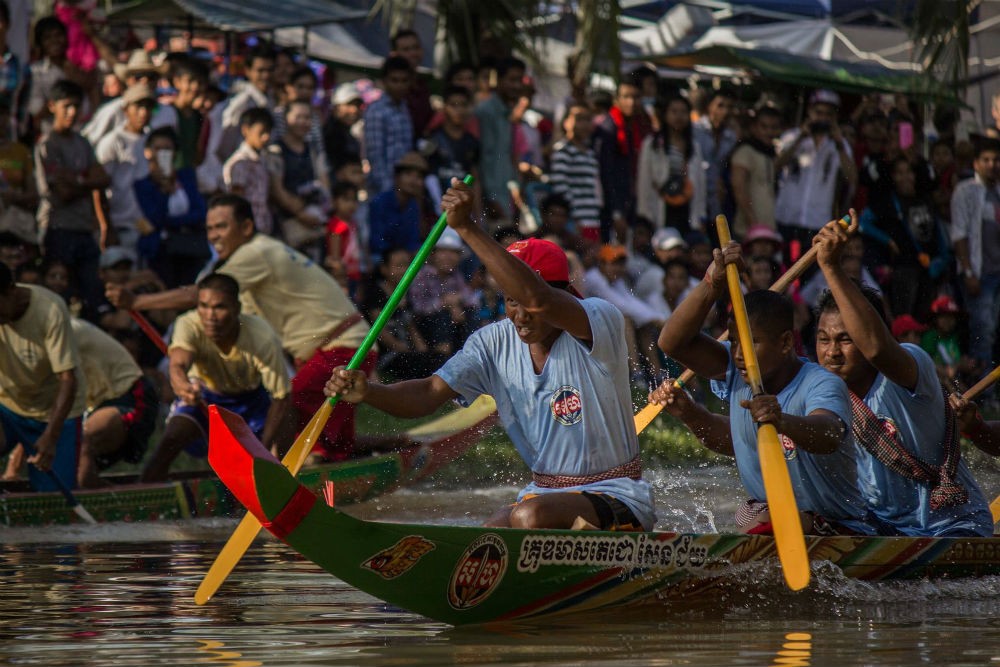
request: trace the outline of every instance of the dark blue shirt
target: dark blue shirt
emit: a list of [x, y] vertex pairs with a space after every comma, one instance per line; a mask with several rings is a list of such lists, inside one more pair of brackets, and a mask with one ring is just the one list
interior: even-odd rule
[[371, 202], [369, 209], [370, 251], [373, 263], [378, 264], [385, 253], [394, 248], [404, 248], [411, 252], [418, 250], [421, 244], [419, 212], [416, 199], [412, 199], [401, 208], [395, 191], [390, 190], [381, 193]]

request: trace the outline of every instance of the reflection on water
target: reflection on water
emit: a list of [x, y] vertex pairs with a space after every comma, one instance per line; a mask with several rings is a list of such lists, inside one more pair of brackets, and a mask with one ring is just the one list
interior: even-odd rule
[[[490, 665], [709, 665], [786, 666], [950, 665], [954, 666], [1000, 664], [1000, 577], [965, 580], [874, 584], [845, 579], [835, 567], [814, 563], [812, 586], [805, 592], [793, 593], [784, 588], [775, 562], [741, 565], [722, 586], [684, 598], [667, 597], [654, 607], [574, 617], [542, 627], [451, 628], [379, 602], [320, 571], [279, 542], [265, 537], [257, 542], [211, 602], [201, 608], [192, 601], [194, 590], [236, 523], [212, 520], [138, 526], [126, 525], [0, 530], [0, 665], [59, 667], [213, 665], [244, 667], [283, 665], [389, 666]], [[655, 479], [663, 508], [660, 526], [688, 530], [725, 529], [731, 515], [731, 481], [714, 470], [658, 471]], [[475, 523], [514, 493], [513, 487], [465, 492], [405, 492], [358, 507], [358, 515], [385, 520]]]

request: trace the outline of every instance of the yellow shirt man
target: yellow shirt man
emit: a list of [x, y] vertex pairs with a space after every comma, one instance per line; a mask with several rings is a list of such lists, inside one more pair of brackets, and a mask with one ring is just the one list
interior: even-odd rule
[[357, 348], [369, 330], [368, 324], [360, 319], [331, 341], [327, 339], [336, 326], [347, 318], [355, 316], [356, 310], [345, 293], [328, 273], [304, 255], [275, 239], [259, 233], [240, 247], [216, 270], [237, 280], [241, 289], [241, 299], [245, 310], [260, 315], [277, 331], [284, 347], [297, 360], [308, 360], [317, 349]]
[[142, 374], [142, 370], [125, 348], [109, 334], [90, 323], [76, 318], [71, 318], [71, 329], [79, 350], [83, 374], [86, 379], [86, 409], [92, 410], [106, 401], [120, 396], [129, 391]]
[[249, 392], [263, 386], [272, 399], [282, 399], [290, 393], [290, 384], [280, 341], [271, 326], [264, 320], [253, 315], [243, 314], [239, 316], [240, 326], [238, 339], [227, 355], [207, 336], [196, 311], [190, 311], [179, 316], [175, 322], [170, 349], [179, 348], [194, 353], [194, 362], [188, 374], [202, 381], [208, 390], [215, 393], [232, 395]]
[[59, 386], [57, 374], [75, 369], [77, 388], [74, 402], [68, 416], [72, 418], [81, 416], [86, 406], [86, 387], [77, 346], [71, 333], [70, 314], [62, 298], [43, 287], [17, 284], [31, 291], [30, 303], [23, 316], [10, 324], [0, 325], [0, 404], [16, 414], [39, 421], [46, 421], [56, 399]]

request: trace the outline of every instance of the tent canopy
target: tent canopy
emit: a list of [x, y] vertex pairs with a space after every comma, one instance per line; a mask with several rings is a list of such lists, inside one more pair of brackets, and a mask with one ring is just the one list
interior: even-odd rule
[[249, 32], [267, 30], [288, 26], [307, 26], [359, 18], [368, 15], [366, 10], [348, 8], [331, 0], [281, 0], [279, 4], [266, 0], [140, 0], [108, 13], [108, 19], [112, 22], [127, 22], [135, 24], [160, 25], [168, 24], [189, 25], [196, 29], [213, 29], [236, 32]]
[[875, 64], [850, 62], [813, 57], [766, 49], [752, 49], [723, 45], [717, 45], [699, 49], [689, 49], [650, 58], [651, 62], [670, 67], [695, 69], [699, 66], [723, 67], [753, 71], [769, 79], [792, 85], [821, 88], [829, 88], [851, 93], [884, 92], [903, 93], [916, 97], [954, 100], [954, 94], [927, 76], [897, 72]]

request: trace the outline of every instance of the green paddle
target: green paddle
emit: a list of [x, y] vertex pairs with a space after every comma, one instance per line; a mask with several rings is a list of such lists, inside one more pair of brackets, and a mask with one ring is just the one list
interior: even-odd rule
[[[347, 365], [347, 369], [354, 370], [360, 367], [384, 327], [394, 312], [447, 226], [446, 213], [442, 213], [366, 336]], [[205, 604], [215, 593], [252, 543], [261, 529], [259, 521], [248, 512], [220, 553], [198, 588], [194, 598], [197, 604]], [[293, 475], [299, 471], [320, 435], [338, 401], [338, 397], [331, 397], [320, 407], [281, 461]], [[468, 174], [462, 181], [468, 185], [472, 185], [473, 177]]]

